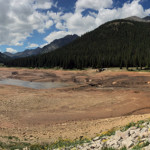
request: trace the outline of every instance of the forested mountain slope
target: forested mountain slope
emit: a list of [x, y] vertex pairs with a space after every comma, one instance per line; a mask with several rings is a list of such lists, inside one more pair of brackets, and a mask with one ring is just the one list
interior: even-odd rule
[[73, 42], [61, 48], [46, 54], [14, 60], [6, 64], [9, 66], [36, 67], [57, 67], [55, 66], [66, 68], [79, 68], [79, 69], [87, 67], [95, 67], [93, 68], [102, 67], [111, 67], [120, 66], [120, 67], [124, 66], [128, 67], [129, 66], [150, 66], [150, 23], [146, 22], [142, 22], [124, 19], [112, 21], [102, 25], [93, 31], [85, 34]]
[[62, 47], [63, 46], [68, 44], [78, 38], [78, 35], [74, 35], [76, 34], [72, 35], [68, 35], [62, 38], [54, 40], [54, 41], [49, 44], [46, 45], [42, 48], [38, 47], [34, 49], [27, 49], [21, 52], [18, 52], [14, 54], [8, 52], [4, 52], [4, 54], [14, 59], [15, 58], [27, 57], [36, 55], [41, 54], [47, 53], [55, 50]]
[[11, 57], [9, 57], [4, 54], [0, 52], [0, 63], [3, 63], [11, 59], [9, 58]]
[[54, 40], [54, 41], [47, 45], [43, 47], [40, 53], [41, 53], [41, 54], [50, 52], [56, 49], [61, 48], [61, 47], [70, 43], [79, 37], [79, 36], [75, 34], [73, 35], [68, 35], [62, 38]]

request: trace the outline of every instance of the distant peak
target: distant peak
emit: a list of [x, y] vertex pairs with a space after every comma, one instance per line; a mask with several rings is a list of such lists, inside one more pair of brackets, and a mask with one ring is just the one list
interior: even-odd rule
[[150, 16], [147, 16], [142, 19], [146, 20], [150, 20]]
[[127, 20], [140, 21], [143, 19], [137, 16], [132, 16], [130, 17], [124, 18]]
[[149, 19], [145, 19], [148, 17], [142, 18], [141, 18], [137, 16], [132, 16], [124, 19], [127, 20], [140, 22], [150, 22], [150, 17]]

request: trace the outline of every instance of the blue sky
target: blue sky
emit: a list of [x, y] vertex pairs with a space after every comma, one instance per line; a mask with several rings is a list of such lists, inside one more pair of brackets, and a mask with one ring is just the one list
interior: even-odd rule
[[69, 34], [76, 34], [81, 35], [85, 33], [94, 29], [104, 23], [111, 20], [125, 18], [131, 16], [135, 16], [144, 17], [150, 14], [150, 0], [4, 0], [0, 0], [0, 52], [5, 52], [5, 51], [13, 53], [22, 51], [26, 49], [32, 49], [37, 47], [41, 47], [53, 41], [53, 40], [61, 38]]

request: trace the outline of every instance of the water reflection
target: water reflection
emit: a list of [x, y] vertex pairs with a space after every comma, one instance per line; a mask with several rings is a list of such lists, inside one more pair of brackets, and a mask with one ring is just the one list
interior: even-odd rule
[[1, 79], [0, 82], [0, 84], [7, 85], [13, 85], [25, 87], [29, 88], [38, 89], [46, 89], [55, 88], [64, 87], [68, 85], [64, 83], [52, 82], [32, 82], [20, 80], [14, 79]]

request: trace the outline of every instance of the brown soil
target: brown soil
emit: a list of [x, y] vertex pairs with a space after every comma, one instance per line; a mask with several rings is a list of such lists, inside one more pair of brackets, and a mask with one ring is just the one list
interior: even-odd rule
[[80, 71], [49, 70], [39, 69], [27, 69], [5, 68], [0, 68], [0, 78], [11, 78], [29, 81], [44, 82], [50, 81], [55, 82], [66, 82], [71, 86], [57, 89], [49, 89], [39, 90], [21, 87], [5, 85], [0, 85], [0, 132], [1, 136], [18, 136], [22, 141], [26, 140], [31, 143], [42, 142], [49, 142], [57, 140], [58, 138], [73, 139], [81, 137], [79, 136], [93, 137], [105, 130], [109, 129], [113, 127], [122, 126], [132, 121], [136, 121], [148, 118], [150, 117], [150, 99], [149, 101], [150, 93], [150, 73], [138, 72], [116, 71], [109, 70], [99, 73], [92, 69]]

